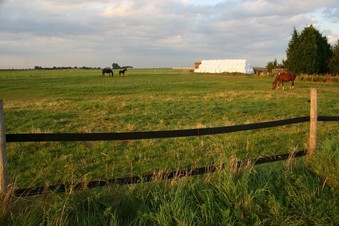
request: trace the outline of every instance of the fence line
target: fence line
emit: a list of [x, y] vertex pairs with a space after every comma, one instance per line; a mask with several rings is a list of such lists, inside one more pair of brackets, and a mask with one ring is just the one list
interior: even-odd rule
[[306, 122], [310, 120], [310, 116], [304, 116], [306, 117], [301, 117], [268, 122], [257, 123], [241, 125], [221, 127], [178, 130], [155, 131], [135, 132], [97, 133], [59, 133], [55, 134], [51, 133], [20, 134], [6, 134], [6, 142], [31, 142], [54, 141], [92, 141], [115, 140], [133, 140], [144, 139], [167, 138], [181, 137], [198, 136], [209, 135], [234, 132], [264, 128], [274, 127], [291, 124], [297, 123]]
[[[189, 176], [194, 176], [206, 174], [215, 172], [219, 169], [224, 169], [227, 165], [223, 164], [217, 166], [213, 165], [202, 167], [195, 168], [184, 170], [180, 170], [157, 173], [144, 175], [140, 177], [138, 176], [123, 177], [119, 178], [104, 180], [94, 180], [92, 181], [73, 184], [69, 183], [63, 184], [57, 184], [45, 186], [36, 187], [28, 188], [20, 188], [14, 190], [14, 196], [28, 196], [44, 194], [51, 192], [59, 193], [74, 190], [82, 190], [88, 188], [93, 188], [106, 186], [115, 184], [122, 185], [133, 184], [137, 184], [143, 182], [148, 182], [178, 178]], [[307, 154], [307, 150], [302, 150], [291, 154], [283, 154], [271, 156], [261, 157], [256, 159], [252, 159], [237, 161], [233, 166], [238, 168], [244, 165], [252, 164], [256, 165], [284, 160], [285, 160], [291, 157], [301, 157]]]
[[[310, 122], [310, 116], [304, 116], [295, 118], [280, 120], [267, 122], [248, 124], [231, 126], [210, 128], [189, 129], [183, 130], [148, 131], [142, 132], [126, 132], [104, 133], [45, 133], [23, 134], [6, 134], [6, 143], [13, 142], [53, 142], [60, 141], [64, 142], [69, 141], [96, 141], [119, 140], [134, 140], [145, 139], [168, 138], [181, 137], [198, 136], [228, 133], [250, 130], [267, 128], [306, 122]], [[318, 116], [316, 121], [339, 121], [339, 116]]]
[[[311, 89], [311, 103], [310, 116], [301, 117], [274, 121], [257, 123], [241, 125], [221, 127], [179, 130], [156, 131], [136, 132], [104, 133], [61, 133], [55, 134], [49, 133], [27, 134], [6, 134], [3, 113], [2, 100], [0, 100], [0, 153], [0, 194], [5, 193], [8, 186], [8, 178], [7, 165], [6, 148], [5, 146], [6, 142], [21, 142], [64, 141], [93, 141], [116, 140], [133, 140], [144, 139], [167, 138], [180, 137], [199, 136], [235, 132], [249, 130], [260, 129], [305, 122], [310, 122], [310, 136], [309, 141], [308, 154], [312, 155], [316, 147], [317, 125], [317, 121], [339, 121], [339, 116], [317, 116], [317, 89]], [[26, 188], [24, 189], [17, 189], [17, 194], [34, 194], [33, 190], [41, 192], [41, 188]], [[268, 157], [276, 161], [286, 159], [281, 157], [282, 156], [289, 156], [289, 154], [284, 154], [279, 156]], [[55, 190], [63, 187], [66, 189], [68, 185], [52, 185], [49, 190]], [[259, 158], [255, 160], [250, 160], [259, 164], [263, 159]], [[143, 179], [144, 180], [150, 177], [150, 175], [146, 175]], [[111, 179], [114, 181], [121, 181], [121, 179]], [[169, 172], [170, 175], [179, 172]], [[27, 191], [31, 190], [33, 192], [24, 192]], [[127, 179], [127, 181], [131, 180], [135, 179]], [[108, 183], [112, 183], [110, 179]], [[192, 172], [194, 169], [189, 170]], [[104, 183], [100, 182], [99, 185]]]

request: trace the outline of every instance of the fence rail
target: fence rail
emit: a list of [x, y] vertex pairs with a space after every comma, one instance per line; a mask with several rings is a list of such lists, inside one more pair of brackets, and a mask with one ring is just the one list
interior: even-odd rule
[[[120, 185], [135, 184], [143, 182], [149, 182], [162, 180], [166, 180], [175, 178], [179, 178], [187, 176], [194, 176], [206, 174], [215, 172], [219, 169], [223, 169], [227, 166], [224, 164], [217, 166], [213, 165], [183, 170], [170, 171], [166, 172], [151, 174], [144, 175], [140, 177], [138, 176], [122, 177], [113, 179], [103, 180], [95, 180], [87, 182], [72, 184], [73, 183], [59, 184], [28, 188], [20, 188], [14, 190], [14, 196], [27, 196], [38, 195], [50, 192], [60, 193], [72, 190], [82, 190], [88, 188], [93, 188], [106, 186], [115, 184]], [[291, 157], [301, 157], [307, 155], [307, 150], [303, 150], [290, 154], [283, 154], [271, 156], [262, 157], [255, 159], [253, 159], [238, 161], [235, 163], [235, 167], [239, 167], [243, 165], [247, 165], [251, 163], [255, 165], [278, 161], [285, 160]]]
[[[134, 132], [100, 133], [46, 133], [24, 134], [6, 134], [5, 130], [3, 113], [2, 100], [0, 100], [0, 153], [0, 194], [6, 193], [8, 185], [8, 173], [6, 169], [7, 163], [6, 151], [5, 146], [6, 142], [49, 142], [83, 141], [96, 141], [119, 140], [130, 140], [147, 139], [166, 138], [200, 136], [251, 130], [267, 128], [306, 122], [310, 122], [310, 133], [309, 146], [308, 150], [299, 151], [293, 154], [296, 158], [306, 154], [312, 155], [315, 149], [317, 129], [317, 121], [339, 121], [339, 116], [317, 116], [317, 89], [311, 89], [311, 103], [310, 116], [300, 117], [267, 122], [230, 126], [223, 127], [177, 130], [156, 131]], [[51, 185], [47, 187], [25, 188], [16, 189], [14, 195], [32, 195], [41, 194], [47, 191], [63, 192], [70, 188], [75, 189], [89, 188], [108, 185], [116, 183], [121, 184], [139, 183], [141, 181], [151, 181], [155, 174], [139, 177], [129, 177], [106, 180], [92, 181], [85, 184], [82, 183], [74, 185], [67, 184], [57, 185]], [[156, 177], [163, 179], [170, 179], [177, 176], [197, 175], [216, 171], [217, 166], [209, 166], [199, 168], [167, 172]], [[282, 154], [273, 156], [263, 157], [255, 159], [241, 161], [244, 162], [252, 162], [255, 164], [260, 164], [268, 162], [284, 160], [288, 158], [291, 154]], [[236, 163], [240, 166], [241, 162]]]
[[[293, 124], [306, 122], [310, 122], [310, 116], [300, 117], [274, 121], [257, 123], [240, 125], [221, 127], [178, 130], [153, 131], [137, 132], [127, 132], [105, 133], [45, 133], [23, 134], [6, 134], [6, 142], [40, 142], [47, 141], [54, 142], [61, 141], [59, 142], [72, 141], [96, 141], [119, 140], [134, 140], [145, 139], [168, 138], [180, 137], [199, 136], [210, 135], [243, 131], [267, 128]], [[318, 116], [317, 121], [339, 121], [339, 116]]]

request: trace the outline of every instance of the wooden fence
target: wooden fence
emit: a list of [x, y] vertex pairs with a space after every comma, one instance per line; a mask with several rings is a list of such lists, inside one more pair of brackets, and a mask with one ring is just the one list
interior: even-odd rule
[[[54, 142], [58, 141], [62, 142], [71, 141], [92, 141], [115, 140], [131, 140], [146, 139], [165, 138], [178, 137], [199, 136], [226, 133], [273, 127], [305, 122], [310, 122], [310, 129], [308, 150], [304, 150], [294, 153], [295, 157], [306, 155], [312, 156], [316, 148], [317, 130], [317, 121], [339, 121], [339, 116], [318, 116], [317, 109], [317, 89], [311, 89], [311, 93], [310, 116], [301, 117], [274, 121], [223, 127], [179, 130], [139, 132], [105, 133], [60, 133], [56, 134], [48, 133], [24, 134], [6, 134], [2, 100], [0, 100], [0, 190], [0, 194], [6, 194], [9, 184], [9, 180], [7, 168], [6, 142], [35, 142], [50, 141]], [[43, 193], [47, 191], [63, 192], [70, 188], [74, 189], [93, 188], [91, 187], [105, 186], [109, 184], [125, 184], [138, 183], [142, 181], [151, 181], [154, 176], [158, 179], [169, 179], [189, 175], [196, 175], [215, 171], [217, 166], [207, 166], [205, 167], [197, 168], [181, 171], [166, 172], [160, 175], [145, 175], [142, 177], [128, 177], [105, 180], [92, 181], [85, 184], [80, 183], [75, 185], [68, 184], [52, 185], [47, 187], [22, 188], [14, 190], [15, 195], [34, 195]], [[250, 161], [258, 164], [275, 161], [283, 160], [288, 158], [291, 154], [283, 154], [244, 161]], [[236, 164], [240, 165], [241, 161]]]

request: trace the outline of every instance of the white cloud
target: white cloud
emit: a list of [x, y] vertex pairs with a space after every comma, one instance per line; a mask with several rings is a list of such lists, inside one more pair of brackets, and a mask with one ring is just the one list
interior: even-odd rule
[[102, 15], [105, 17], [111, 17], [118, 16], [120, 17], [129, 16], [131, 15], [131, 11], [132, 5], [130, 2], [122, 2], [118, 4], [111, 4], [104, 8]]
[[70, 1], [66, 0], [53, 1], [49, 0], [36, 0], [24, 1], [16, 0], [0, 1], [0, 68], [13, 67], [27, 67], [27, 64], [47, 66], [63, 66], [67, 65], [84, 66], [109, 66], [114, 62], [124, 65], [131, 65], [137, 67], [149, 67], [192, 66], [197, 59], [222, 58], [247, 58], [254, 65], [265, 66], [267, 62], [277, 58], [279, 62], [284, 56], [294, 26], [300, 31], [308, 24], [313, 23], [330, 41], [335, 40], [339, 33], [337, 24], [339, 20], [339, 3], [335, 0], [286, 1], [250, 0], [226, 0], [222, 1], [188, 0], [77, 0]]

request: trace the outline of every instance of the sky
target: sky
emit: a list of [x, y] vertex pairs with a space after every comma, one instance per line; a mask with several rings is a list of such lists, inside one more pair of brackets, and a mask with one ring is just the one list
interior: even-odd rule
[[132, 66], [136, 68], [173, 67], [193, 67], [196, 61], [216, 59], [246, 59], [254, 66], [265, 67], [267, 63], [276, 59], [280, 64], [286, 57], [286, 50], [294, 28], [299, 32], [311, 24], [323, 35], [327, 37], [330, 44], [334, 45], [339, 37], [339, 0], [195, 0], [28, 0], [0, 0], [0, 69], [11, 68], [17, 69], [32, 68], [36, 66], [49, 67], [111, 67], [113, 63], [117, 63], [121, 66]]

